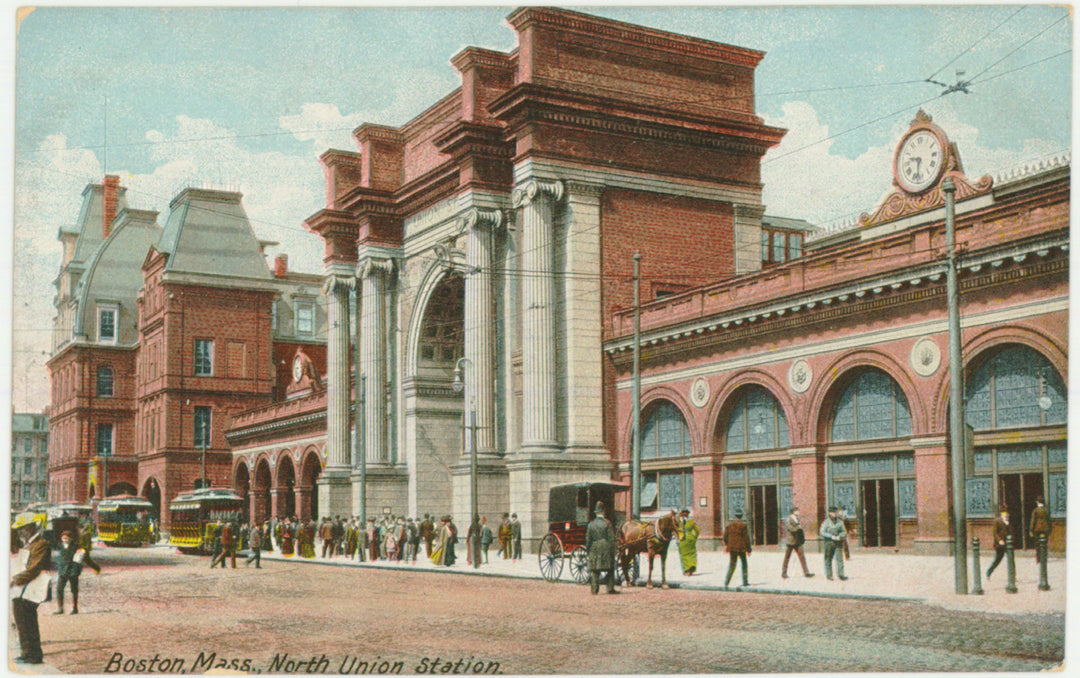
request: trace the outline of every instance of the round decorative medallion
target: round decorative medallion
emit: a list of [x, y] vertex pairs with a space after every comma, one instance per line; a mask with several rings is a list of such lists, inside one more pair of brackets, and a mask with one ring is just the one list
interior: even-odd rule
[[924, 338], [916, 342], [912, 349], [910, 356], [910, 364], [913, 370], [919, 375], [927, 378], [937, 372], [941, 362], [941, 351], [937, 344], [932, 340], [928, 338]]
[[792, 390], [798, 393], [805, 393], [809, 388], [813, 378], [813, 373], [811, 368], [805, 360], [800, 359], [793, 363], [789, 370], [788, 377], [789, 385]]
[[700, 377], [693, 382], [690, 391], [690, 397], [692, 404], [698, 408], [703, 408], [708, 402], [710, 395], [710, 388], [708, 383], [704, 378]]

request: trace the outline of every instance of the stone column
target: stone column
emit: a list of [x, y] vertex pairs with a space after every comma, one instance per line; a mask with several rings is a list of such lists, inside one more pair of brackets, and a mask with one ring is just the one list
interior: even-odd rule
[[[469, 411], [475, 411], [477, 429], [475, 433], [478, 454], [491, 454], [495, 452], [494, 433], [494, 322], [491, 269], [492, 265], [492, 233], [503, 225], [503, 216], [499, 210], [484, 210], [473, 208], [467, 212], [464, 219], [467, 234], [466, 261], [469, 271], [465, 280], [465, 306], [464, 310], [465, 348], [464, 400], [467, 424]], [[471, 450], [466, 448], [465, 453], [469, 454]]]
[[361, 351], [362, 371], [365, 377], [365, 414], [364, 429], [366, 462], [371, 463], [390, 464], [387, 436], [387, 413], [385, 393], [386, 373], [386, 318], [385, 293], [389, 276], [393, 270], [393, 260], [368, 258], [357, 267], [362, 284], [362, 300], [363, 314], [360, 319]]
[[816, 529], [825, 515], [825, 508], [824, 452], [815, 446], [791, 449], [792, 504], [800, 509], [800, 519], [808, 538], [816, 534]]
[[327, 299], [327, 470], [347, 469], [350, 465], [349, 432], [349, 388], [348, 355], [350, 342], [349, 333], [349, 289], [353, 280], [333, 273], [327, 276], [323, 286], [323, 291]]
[[554, 451], [558, 449], [556, 410], [556, 376], [555, 306], [556, 292], [554, 261], [554, 204], [563, 198], [563, 182], [542, 181], [533, 179], [514, 190], [512, 197], [514, 208], [521, 208], [522, 246], [521, 258], [522, 280], [521, 305], [523, 316], [522, 339], [523, 387], [522, 449], [528, 451]]

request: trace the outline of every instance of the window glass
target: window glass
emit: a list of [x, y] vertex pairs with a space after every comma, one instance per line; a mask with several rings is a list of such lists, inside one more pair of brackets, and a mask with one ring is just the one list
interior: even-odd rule
[[195, 447], [209, 447], [211, 442], [211, 408], [206, 406], [195, 406], [193, 422], [194, 427], [193, 438]]
[[194, 359], [195, 363], [194, 367], [196, 375], [207, 376], [213, 374], [212, 366], [213, 362], [213, 342], [209, 340], [200, 340], [195, 340], [195, 354]]
[[653, 409], [642, 428], [642, 458], [662, 458], [688, 456], [691, 452], [689, 448], [687, 426], [681, 412], [672, 404], [668, 402], [663, 402]]
[[301, 334], [310, 335], [314, 334], [314, 309], [313, 305], [305, 303], [306, 304], [298, 304], [296, 308], [296, 328], [297, 334]]
[[1065, 423], [1067, 414], [1067, 393], [1060, 375], [1045, 357], [1028, 347], [1015, 346], [1003, 350], [980, 367], [968, 378], [965, 402], [965, 419], [973, 428], [980, 430]]
[[107, 456], [113, 453], [113, 424], [98, 424], [97, 428], [96, 445], [96, 451], [98, 456]]
[[109, 397], [113, 396], [113, 370], [108, 366], [102, 365], [98, 367], [96, 385], [96, 395], [100, 397]]
[[99, 340], [104, 341], [116, 340], [116, 313], [115, 309], [99, 309], [99, 321], [98, 332]]
[[797, 258], [802, 256], [802, 234], [789, 234], [789, 244], [790, 258]]
[[858, 375], [849, 385], [839, 399], [833, 421], [831, 439], [836, 442], [890, 438], [908, 436], [911, 432], [910, 413], [904, 396], [891, 377], [877, 370], [866, 370]]
[[772, 260], [778, 263], [786, 261], [786, 234], [782, 232], [772, 232]]
[[761, 233], [761, 259], [766, 262], [770, 260], [770, 231], [763, 229]]

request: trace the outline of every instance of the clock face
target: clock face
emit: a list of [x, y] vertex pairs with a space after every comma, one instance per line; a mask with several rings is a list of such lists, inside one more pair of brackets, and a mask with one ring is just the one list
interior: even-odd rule
[[940, 176], [944, 165], [944, 155], [941, 143], [936, 135], [926, 130], [919, 130], [909, 136], [902, 144], [897, 155], [897, 178], [902, 188], [910, 192], [920, 192], [932, 186]]
[[298, 355], [294, 360], [292, 368], [294, 382], [298, 382], [302, 379], [303, 375], [303, 363]]

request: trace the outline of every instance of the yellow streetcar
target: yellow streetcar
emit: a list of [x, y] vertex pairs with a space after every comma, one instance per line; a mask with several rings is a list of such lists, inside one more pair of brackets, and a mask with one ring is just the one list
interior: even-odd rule
[[243, 499], [232, 490], [207, 488], [179, 494], [169, 505], [171, 523], [169, 543], [184, 553], [210, 552], [213, 530], [207, 530], [208, 525], [218, 525], [230, 522], [239, 524], [242, 520]]
[[150, 520], [153, 510], [153, 505], [145, 499], [130, 495], [110, 496], [99, 502], [97, 510], [97, 527], [98, 539], [109, 546], [138, 546], [155, 543], [154, 530]]

